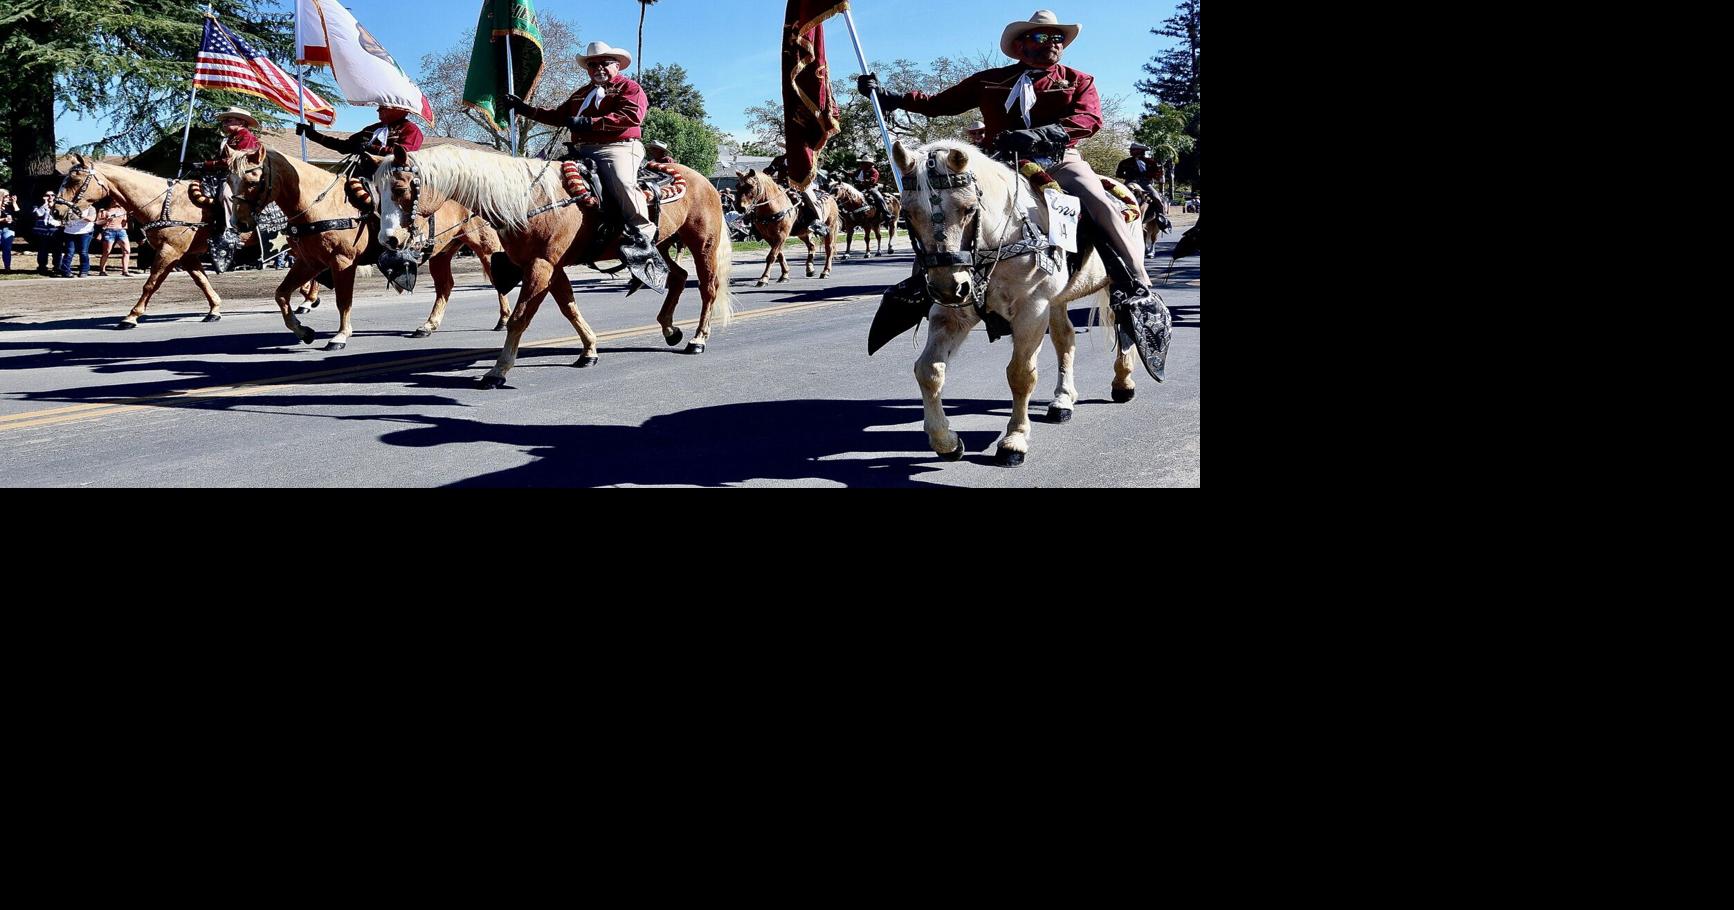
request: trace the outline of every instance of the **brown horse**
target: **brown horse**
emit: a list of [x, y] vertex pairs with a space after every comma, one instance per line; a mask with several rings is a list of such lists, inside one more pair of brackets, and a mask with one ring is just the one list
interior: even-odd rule
[[[388, 249], [400, 249], [409, 244], [404, 212], [426, 213], [454, 201], [496, 226], [504, 251], [494, 268], [504, 259], [523, 275], [523, 286], [507, 324], [507, 339], [493, 368], [478, 381], [481, 388], [501, 388], [515, 363], [521, 339], [544, 298], [551, 293], [585, 346], [574, 367], [592, 367], [599, 362], [599, 340], [576, 307], [566, 266], [618, 259], [618, 241], [592, 249], [602, 219], [594, 191], [575, 196], [567, 190], [557, 163], [444, 146], [378, 160], [372, 191], [380, 202], [381, 236]], [[718, 192], [702, 174], [680, 165], [669, 166], [687, 184], [685, 195], [660, 207], [658, 247], [669, 269], [665, 301], [657, 318], [666, 344], [677, 345], [683, 338], [672, 317], [689, 275], [668, 252], [677, 239], [694, 255], [702, 303], [698, 325], [685, 353], [703, 354], [715, 315], [720, 328], [733, 316], [728, 280], [733, 258]]]
[[[756, 233], [771, 245], [764, 270], [754, 287], [766, 286], [773, 262], [781, 265], [780, 283], [788, 280], [789, 270], [782, 250], [798, 217], [798, 207], [778, 184], [768, 176], [749, 169], [746, 173], [736, 172], [739, 183], [736, 204], [738, 211], [745, 215]], [[834, 244], [841, 222], [835, 197], [821, 199], [820, 214], [830, 231], [823, 239], [825, 259], [823, 272], [818, 277], [825, 278], [831, 275], [835, 253]], [[806, 277], [813, 278], [814, 245], [809, 227], [796, 234], [807, 247]]]
[[[864, 259], [872, 256], [872, 240], [879, 240], [880, 256], [894, 252], [894, 240], [897, 222], [901, 209], [900, 199], [896, 194], [886, 193], [886, 206], [889, 212], [888, 218], [855, 187], [845, 184], [838, 186], [836, 196], [846, 241], [843, 259], [847, 260], [852, 249], [852, 240], [855, 229], [860, 226], [864, 236]], [[882, 226], [887, 230], [884, 237], [880, 234]]]
[[[209, 307], [204, 323], [220, 321], [222, 300], [204, 272], [202, 260], [209, 247], [210, 208], [197, 205], [188, 197], [187, 188], [195, 184], [175, 182], [135, 169], [91, 161], [79, 154], [59, 189], [56, 204], [79, 205], [87, 203], [106, 207], [114, 203], [126, 209], [132, 220], [141, 227], [144, 239], [156, 255], [135, 307], [115, 327], [119, 329], [136, 329], [152, 298], [171, 271], [182, 268], [206, 297]], [[318, 301], [317, 284], [302, 292], [314, 306]]]
[[[421, 249], [435, 282], [436, 298], [434, 307], [427, 320], [410, 336], [416, 338], [428, 337], [439, 329], [456, 283], [451, 264], [461, 248], [467, 247], [475, 253], [489, 282], [493, 280], [492, 256], [504, 249], [497, 231], [461, 205], [448, 201], [429, 216], [417, 214], [414, 221], [414, 242], [409, 244], [410, 249]], [[493, 331], [504, 331], [511, 308], [507, 295], [497, 293], [499, 317]]]
[[291, 246], [296, 261], [274, 295], [287, 327], [305, 344], [313, 343], [317, 333], [299, 323], [289, 305], [290, 293], [328, 268], [332, 271], [340, 321], [339, 331], [325, 347], [326, 351], [344, 350], [353, 331], [351, 317], [357, 261], [367, 249], [373, 232], [368, 218], [349, 201], [340, 185], [344, 178], [262, 147], [235, 153], [228, 158], [229, 180], [238, 215], [246, 208], [255, 212], [274, 202], [286, 213]]

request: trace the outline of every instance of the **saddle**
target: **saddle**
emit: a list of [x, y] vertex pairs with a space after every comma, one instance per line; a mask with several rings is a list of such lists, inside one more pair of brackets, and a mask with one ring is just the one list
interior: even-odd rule
[[[609, 209], [603, 205], [600, 180], [595, 162], [586, 156], [562, 161], [562, 184], [578, 205], [600, 217], [595, 239], [587, 253], [579, 258], [592, 262], [602, 257], [602, 251], [624, 231], [624, 214]], [[636, 185], [647, 201], [649, 221], [658, 226], [658, 242], [662, 241], [660, 217], [662, 207], [683, 199], [688, 189], [685, 178], [670, 165], [648, 161], [637, 173]], [[601, 270], [611, 274], [620, 270]]]

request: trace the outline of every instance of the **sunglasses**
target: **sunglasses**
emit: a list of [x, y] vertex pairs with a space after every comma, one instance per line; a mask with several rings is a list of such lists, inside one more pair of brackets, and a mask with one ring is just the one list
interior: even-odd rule
[[1065, 42], [1065, 38], [1062, 34], [1039, 33], [1032, 33], [1025, 36], [1026, 40], [1041, 44], [1054, 44], [1063, 45]]

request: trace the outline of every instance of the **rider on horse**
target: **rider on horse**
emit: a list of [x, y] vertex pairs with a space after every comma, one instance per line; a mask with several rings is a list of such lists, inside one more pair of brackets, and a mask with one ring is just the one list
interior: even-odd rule
[[393, 147], [401, 146], [406, 152], [419, 151], [424, 143], [424, 135], [417, 125], [408, 119], [410, 108], [381, 103], [377, 108], [378, 121], [357, 131], [343, 140], [321, 134], [311, 123], [298, 123], [295, 132], [324, 147], [347, 154], [389, 155]]
[[1149, 370], [1155, 376], [1166, 353], [1169, 317], [1163, 303], [1152, 293], [1137, 227], [1122, 219], [1123, 206], [1108, 194], [1100, 178], [1083, 159], [1076, 146], [1102, 129], [1103, 119], [1094, 77], [1059, 63], [1065, 48], [1075, 42], [1082, 26], [1060, 23], [1053, 11], [1039, 10], [1028, 20], [1012, 22], [1002, 31], [1001, 50], [1019, 63], [974, 74], [956, 86], [932, 96], [919, 92], [897, 94], [881, 89], [875, 74], [861, 75], [857, 87], [863, 95], [876, 95], [885, 113], [900, 109], [931, 116], [957, 115], [979, 108], [990, 147], [1009, 157], [1036, 162], [1071, 195], [1076, 195], [1107, 242], [1100, 248], [1113, 286], [1112, 305], [1122, 324], [1141, 326], [1135, 340]]
[[503, 97], [506, 112], [515, 110], [537, 123], [570, 127], [571, 137], [563, 162], [583, 158], [595, 163], [604, 194], [624, 222], [619, 255], [631, 273], [648, 287], [665, 291], [667, 268], [656, 248], [659, 226], [650, 220], [648, 202], [636, 184], [638, 172], [647, 157], [640, 137], [648, 108], [647, 95], [639, 83], [621, 74], [632, 63], [631, 53], [594, 40], [577, 59], [588, 71], [592, 83], [573, 93], [563, 104], [552, 108], [537, 108], [510, 94]]
[[875, 206], [879, 213], [882, 221], [890, 221], [889, 209], [879, 183], [880, 175], [871, 158], [855, 154], [851, 156], [852, 167], [848, 178], [851, 184], [862, 191], [867, 200]]
[[1153, 199], [1160, 198], [1158, 190], [1151, 185], [1153, 180], [1160, 182], [1161, 174], [1161, 166], [1145, 158], [1148, 147], [1141, 143], [1133, 142], [1129, 149], [1131, 157], [1121, 161], [1117, 167], [1115, 177], [1128, 183], [1138, 185]]
[[822, 171], [816, 171], [814, 179], [808, 189], [800, 190], [794, 187], [787, 178], [788, 166], [787, 155], [778, 155], [762, 171], [780, 182], [800, 208], [796, 223], [807, 222], [809, 230], [816, 236], [822, 237], [829, 233], [820, 209], [818, 195], [819, 187], [828, 181], [828, 176]]
[[[260, 148], [262, 144], [249, 128], [257, 128], [260, 122], [244, 109], [232, 107], [218, 114], [217, 119], [225, 137], [214, 159], [194, 163], [190, 169], [194, 174], [215, 175], [227, 168], [227, 156], [233, 152], [250, 151]], [[213, 271], [220, 274], [230, 269], [241, 239], [233, 224], [232, 191], [227, 180], [223, 179], [216, 195], [221, 202], [215, 208], [209, 244]]]

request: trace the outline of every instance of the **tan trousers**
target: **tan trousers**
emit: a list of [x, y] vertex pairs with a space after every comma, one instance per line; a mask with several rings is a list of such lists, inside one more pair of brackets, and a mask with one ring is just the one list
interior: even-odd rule
[[1070, 194], [1079, 197], [1082, 204], [1130, 269], [1146, 284], [1151, 283], [1144, 265], [1144, 251], [1139, 224], [1125, 222], [1120, 214], [1124, 207], [1104, 189], [1100, 178], [1081, 157], [1077, 149], [1068, 149], [1060, 163], [1048, 169], [1048, 173]]
[[646, 157], [644, 147], [638, 139], [613, 143], [583, 144], [577, 147], [578, 152], [593, 159], [596, 163], [603, 191], [615, 210], [623, 213], [627, 228], [645, 237], [652, 245], [656, 243], [658, 228], [649, 221], [647, 201], [636, 185], [638, 171]]

